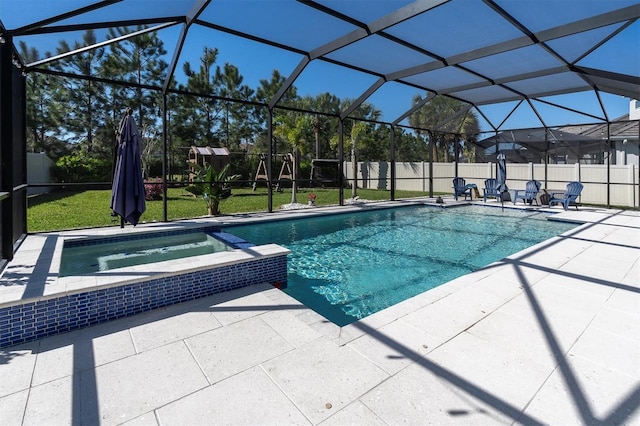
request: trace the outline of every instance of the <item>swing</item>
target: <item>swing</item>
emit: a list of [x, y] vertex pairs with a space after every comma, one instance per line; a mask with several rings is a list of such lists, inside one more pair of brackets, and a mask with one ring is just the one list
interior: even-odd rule
[[[293, 177], [292, 164], [294, 164], [294, 159], [293, 154], [289, 153], [281, 156], [283, 161], [278, 178], [278, 182], [275, 188], [278, 192], [282, 191], [281, 180], [288, 180], [293, 181]], [[267, 155], [263, 153], [259, 155], [260, 161], [255, 176], [253, 184], [253, 191], [255, 191], [259, 180], [263, 180], [268, 182], [268, 176], [266, 164]]]
[[293, 181], [293, 172], [291, 166], [294, 162], [293, 154], [289, 153], [282, 156], [283, 162], [281, 167], [277, 185], [276, 184], [276, 189], [278, 192], [282, 192], [281, 182], [284, 178], [288, 180]]
[[268, 182], [268, 174], [265, 161], [267, 157], [266, 154], [260, 153], [262, 154], [259, 154], [260, 161], [256, 172], [253, 184], [253, 191], [255, 191], [257, 186], [258, 180], [264, 180]]
[[325, 183], [332, 183], [335, 181], [333, 179], [325, 178], [320, 172], [319, 168], [328, 166], [332, 166], [337, 168], [340, 162], [336, 159], [313, 159], [311, 164], [310, 181], [310, 185], [315, 187], [315, 183], [319, 183], [323, 185], [323, 187]]

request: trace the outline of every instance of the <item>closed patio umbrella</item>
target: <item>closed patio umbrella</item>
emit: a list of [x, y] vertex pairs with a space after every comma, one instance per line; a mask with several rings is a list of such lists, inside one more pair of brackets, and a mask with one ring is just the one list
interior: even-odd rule
[[124, 227], [124, 221], [128, 222], [135, 226], [146, 209], [144, 181], [142, 176], [140, 146], [140, 139], [136, 124], [132, 116], [132, 110], [128, 107], [125, 116], [120, 124], [115, 167], [112, 186], [111, 207], [114, 213], [121, 217], [121, 227]]
[[502, 207], [504, 206], [504, 195], [508, 190], [506, 183], [507, 176], [506, 163], [506, 155], [501, 152], [497, 156], [497, 179], [499, 186], [499, 191], [501, 195], [500, 197], [501, 201]]

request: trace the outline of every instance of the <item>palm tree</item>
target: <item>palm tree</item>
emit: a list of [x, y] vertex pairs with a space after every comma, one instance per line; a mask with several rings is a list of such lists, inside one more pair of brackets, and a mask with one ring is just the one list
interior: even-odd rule
[[[468, 136], [477, 135], [480, 131], [477, 117], [474, 112], [470, 110], [456, 118], [450, 118], [468, 105], [456, 99], [444, 96], [436, 96], [428, 102], [421, 108], [409, 116], [409, 122], [411, 126], [417, 128], [418, 136], [429, 130], [432, 131], [432, 158], [437, 162], [441, 157], [444, 162], [448, 162], [448, 156], [454, 146], [459, 140], [456, 135], [466, 135]], [[413, 97], [413, 105], [420, 103], [423, 99], [419, 94]]]
[[314, 139], [314, 127], [315, 119], [308, 114], [285, 111], [284, 113], [278, 114], [275, 120], [277, 124], [274, 129], [274, 135], [288, 142], [294, 150], [293, 154], [294, 160], [293, 168], [292, 191], [292, 195], [291, 204], [297, 203], [296, 195], [297, 191], [297, 179], [298, 159], [301, 154], [305, 154], [309, 151], [308, 147]]
[[219, 172], [215, 170], [213, 166], [209, 164], [203, 167], [202, 165], [190, 163], [190, 166], [194, 166], [198, 168], [197, 173], [191, 185], [185, 188], [186, 191], [192, 193], [195, 197], [202, 196], [206, 203], [209, 215], [220, 215], [219, 205], [221, 201], [231, 196], [231, 192], [230, 183], [241, 178], [240, 175], [227, 176], [229, 165], [225, 165]]

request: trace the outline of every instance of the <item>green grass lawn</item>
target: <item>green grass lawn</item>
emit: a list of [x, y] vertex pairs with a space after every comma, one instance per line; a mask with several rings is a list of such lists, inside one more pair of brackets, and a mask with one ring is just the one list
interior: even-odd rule
[[[120, 218], [111, 216], [110, 202], [111, 190], [87, 190], [85, 191], [60, 191], [31, 197], [28, 202], [27, 225], [29, 233], [38, 232], [111, 226], [120, 224]], [[231, 197], [221, 203], [221, 214], [229, 214], [267, 211], [267, 187], [258, 187], [255, 192], [250, 188], [234, 188]], [[207, 212], [206, 203], [201, 199], [197, 199], [180, 188], [168, 188], [167, 207], [168, 220], [184, 219], [205, 216]], [[339, 189], [305, 188], [297, 191], [297, 202], [307, 204], [310, 192], [317, 194], [316, 205], [339, 205]], [[141, 219], [141, 223], [158, 222], [163, 220], [163, 201], [146, 201], [147, 208]], [[358, 189], [358, 196], [363, 199], [372, 200], [390, 200], [390, 191], [365, 189]], [[278, 210], [282, 205], [291, 203], [291, 189], [286, 189], [282, 192], [273, 192], [273, 209]], [[407, 198], [428, 195], [419, 191], [396, 191], [396, 198]], [[352, 191], [346, 187], [344, 193], [346, 198], [350, 197]]]

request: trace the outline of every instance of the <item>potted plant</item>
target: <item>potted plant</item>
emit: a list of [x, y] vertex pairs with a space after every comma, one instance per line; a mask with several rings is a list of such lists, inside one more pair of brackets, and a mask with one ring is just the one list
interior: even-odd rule
[[192, 183], [185, 190], [197, 197], [202, 196], [207, 205], [209, 215], [220, 215], [219, 205], [221, 201], [231, 196], [231, 189], [229, 183], [240, 179], [242, 175], [237, 175], [227, 176], [229, 165], [225, 165], [218, 173], [211, 164], [204, 166], [197, 164], [190, 164], [198, 169]]

